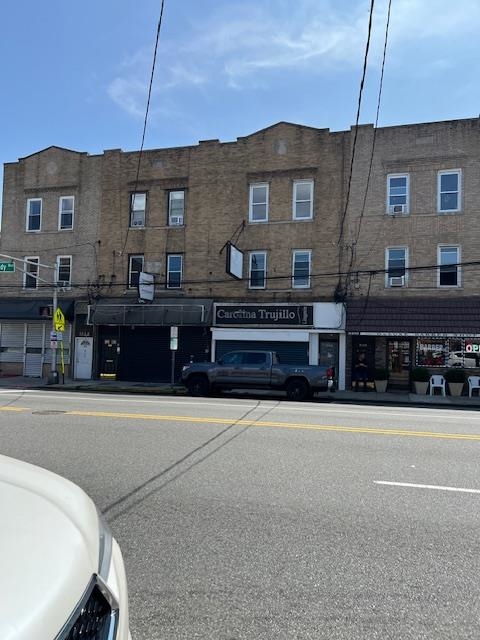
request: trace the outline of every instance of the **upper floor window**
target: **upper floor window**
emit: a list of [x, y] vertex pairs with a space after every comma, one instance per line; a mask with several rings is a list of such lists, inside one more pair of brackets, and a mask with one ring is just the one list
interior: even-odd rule
[[440, 171], [438, 174], [438, 212], [455, 212], [461, 210], [461, 170], [452, 170], [450, 171]]
[[167, 257], [167, 283], [166, 281], [167, 288], [182, 288], [183, 255], [178, 254], [169, 254]]
[[73, 229], [74, 205], [74, 196], [65, 196], [59, 198], [59, 229], [64, 230]]
[[249, 253], [249, 288], [254, 289], [264, 289], [266, 285], [266, 252], [262, 251], [257, 251]]
[[184, 224], [185, 198], [185, 191], [181, 190], [177, 191], [169, 191], [168, 212], [168, 226], [180, 226]]
[[392, 247], [386, 249], [386, 273], [385, 286], [390, 287], [394, 287], [405, 286], [406, 282], [406, 272], [408, 256], [408, 249], [405, 247]]
[[57, 283], [59, 287], [68, 288], [68, 290], [71, 286], [72, 256], [57, 256]]
[[40, 231], [41, 227], [42, 205], [42, 198], [36, 198], [34, 199], [27, 199], [26, 231]]
[[249, 222], [263, 222], [268, 220], [269, 188], [268, 183], [250, 184], [249, 207]]
[[460, 260], [460, 248], [457, 246], [438, 246], [438, 286], [454, 287], [458, 287], [461, 285]]
[[397, 174], [392, 174], [387, 177], [387, 213], [392, 215], [395, 214], [404, 214], [409, 212], [409, 178], [408, 174], [401, 175]]
[[24, 289], [37, 289], [38, 285], [39, 267], [39, 257], [33, 257], [27, 256], [23, 259], [25, 260], [24, 281]]
[[130, 255], [129, 258], [128, 288], [134, 288], [138, 287], [140, 274], [143, 270], [144, 262], [144, 255]]
[[311, 250], [294, 250], [293, 253], [292, 276], [292, 288], [306, 288], [310, 287], [311, 265]]
[[300, 180], [293, 183], [293, 219], [297, 220], [310, 219], [313, 217], [313, 180]]
[[146, 198], [147, 194], [144, 192], [131, 193], [130, 204], [130, 227], [145, 227], [146, 203]]

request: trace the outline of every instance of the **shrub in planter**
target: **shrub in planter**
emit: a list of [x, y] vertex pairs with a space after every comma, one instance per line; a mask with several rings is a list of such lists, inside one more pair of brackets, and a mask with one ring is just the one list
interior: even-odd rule
[[429, 382], [430, 378], [430, 375], [429, 370], [423, 367], [417, 367], [412, 369], [411, 374], [411, 380], [414, 382]]
[[428, 385], [430, 378], [430, 374], [427, 368], [421, 367], [417, 367], [411, 370], [411, 379], [413, 383], [416, 394], [424, 395], [427, 393]]
[[450, 369], [446, 370], [444, 376], [448, 384], [449, 391], [452, 396], [461, 396], [466, 378], [467, 378], [466, 373], [463, 369], [454, 367]]
[[388, 380], [388, 372], [386, 368], [379, 367], [375, 369], [374, 374], [374, 379], [377, 380]]
[[452, 383], [461, 383], [463, 384], [466, 380], [467, 376], [465, 371], [461, 368], [453, 367], [454, 368], [447, 369], [444, 376], [447, 382]]

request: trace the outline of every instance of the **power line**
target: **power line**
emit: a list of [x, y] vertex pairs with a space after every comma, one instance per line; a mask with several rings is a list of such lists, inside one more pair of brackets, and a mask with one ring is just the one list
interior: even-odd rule
[[[134, 203], [137, 192], [139, 180], [140, 169], [144, 146], [147, 125], [151, 98], [156, 62], [160, 33], [163, 17], [165, 0], [161, 0], [160, 14], [157, 26], [155, 44], [152, 63], [149, 86], [146, 106], [143, 127], [140, 149], [138, 155], [138, 159], [133, 197], [133, 203]], [[130, 225], [127, 228], [125, 240], [121, 252], [121, 256], [124, 253], [128, 240]]]
[[372, 27], [374, 4], [375, 0], [371, 0], [368, 28], [367, 40], [365, 50], [362, 75], [359, 92], [354, 137], [352, 148], [349, 177], [345, 205], [340, 223], [339, 237], [338, 242], [339, 251], [338, 262], [338, 282], [336, 292], [336, 296], [342, 296], [341, 274], [343, 252], [342, 243], [344, 232], [344, 226], [349, 204], [354, 163], [357, 140], [362, 98], [366, 74]]

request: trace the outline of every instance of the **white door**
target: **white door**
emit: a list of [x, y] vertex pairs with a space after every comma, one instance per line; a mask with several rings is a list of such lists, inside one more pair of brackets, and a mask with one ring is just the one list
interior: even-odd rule
[[75, 337], [75, 379], [91, 379], [92, 375], [93, 347], [93, 337]]

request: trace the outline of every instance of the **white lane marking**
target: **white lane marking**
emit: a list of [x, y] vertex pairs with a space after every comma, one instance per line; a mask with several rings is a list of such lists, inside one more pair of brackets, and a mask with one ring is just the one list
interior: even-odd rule
[[[99, 392], [83, 394], [72, 390], [70, 397], [93, 400], [98, 399], [108, 402], [116, 403], [120, 402], [132, 404], [152, 404], [156, 403], [169, 404], [188, 404], [192, 405], [230, 408], [235, 407], [243, 408], [250, 405], [255, 408], [270, 407], [274, 410], [278, 410], [284, 413], [287, 408], [289, 412], [311, 413], [314, 409], [322, 413], [331, 413], [361, 416], [372, 416], [372, 406], [367, 407], [360, 405], [355, 405], [355, 409], [345, 409], [329, 403], [323, 404], [310, 404], [303, 406], [295, 406], [284, 400], [279, 407], [276, 399], [268, 400], [262, 399], [257, 407], [256, 401], [247, 398], [243, 399], [238, 399], [234, 402], [215, 402], [184, 396], [168, 399], [160, 395], [153, 398], [140, 398], [132, 394], [104, 393]], [[390, 410], [379, 411], [375, 410], [375, 416], [381, 416], [407, 418], [425, 418], [426, 416], [450, 420], [458, 421], [459, 417], [463, 420], [480, 421], [480, 411], [462, 409], [461, 414], [456, 411], [426, 407], [417, 413], [409, 412], [406, 408], [400, 411]], [[19, 389], [0, 390], [0, 395], [18, 395], [18, 393], [34, 395], [39, 398], [65, 397], [70, 393], [66, 391], [45, 393], [34, 389]]]
[[432, 490], [455, 492], [478, 494], [480, 494], [480, 489], [473, 489], [465, 488], [434, 485], [420, 484], [408, 483], [385, 481], [374, 481], [375, 484], [380, 485], [394, 486], [412, 488], [416, 488]]

